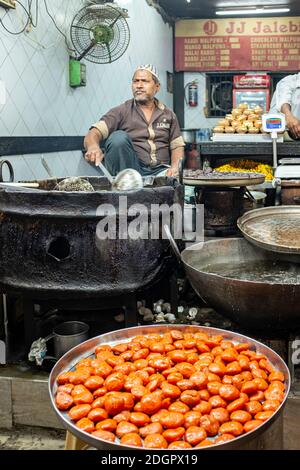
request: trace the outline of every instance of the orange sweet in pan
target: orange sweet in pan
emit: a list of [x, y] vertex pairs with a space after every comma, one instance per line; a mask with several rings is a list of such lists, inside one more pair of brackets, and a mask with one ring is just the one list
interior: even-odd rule
[[80, 360], [73, 371], [61, 373], [57, 379], [56, 407], [63, 413], [67, 412], [70, 418], [81, 431], [90, 433], [93, 437], [127, 446], [145, 447], [151, 449], [177, 449], [200, 448], [229, 441], [260, 426], [274, 414], [285, 398], [284, 374], [272, 366], [267, 357], [252, 350], [247, 343], [235, 344], [231, 341], [224, 340], [221, 335], [210, 336], [203, 332], [187, 333], [174, 329], [162, 335], [137, 336], [129, 341], [112, 346], [100, 345], [96, 348], [94, 357]]

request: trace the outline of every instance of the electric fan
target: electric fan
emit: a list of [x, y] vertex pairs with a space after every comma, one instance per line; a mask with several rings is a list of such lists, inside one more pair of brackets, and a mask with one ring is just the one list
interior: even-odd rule
[[232, 107], [232, 82], [227, 80], [213, 85], [212, 90], [211, 97], [211, 101], [212, 105], [211, 109], [221, 111], [227, 113], [229, 113]]
[[108, 5], [97, 5], [91, 6], [86, 6], [77, 13], [72, 21], [70, 33], [73, 45], [79, 55], [75, 60], [79, 61], [84, 58], [89, 61], [99, 64], [111, 63], [121, 57], [125, 52], [128, 47], [130, 40], [130, 32], [128, 24], [125, 18], [127, 12], [119, 8]]

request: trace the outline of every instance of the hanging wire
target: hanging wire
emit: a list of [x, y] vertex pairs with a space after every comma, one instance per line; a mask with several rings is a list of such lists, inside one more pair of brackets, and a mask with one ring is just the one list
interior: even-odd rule
[[[26, 31], [28, 27], [32, 26], [32, 27], [36, 28], [38, 24], [39, 16], [39, 5], [38, 0], [27, 0], [28, 9], [18, 0], [14, 0], [25, 12], [27, 16], [26, 24], [22, 28], [20, 31], [12, 31], [5, 25], [3, 21], [5, 17], [9, 14], [8, 9], [0, 19], [0, 25], [10, 34], [15, 35], [19, 35]], [[45, 9], [48, 15], [52, 21], [55, 27], [62, 36], [64, 37], [67, 49], [70, 53], [75, 53], [75, 49], [69, 46], [68, 38], [66, 35], [58, 26], [55, 19], [49, 10], [48, 5], [46, 0], [44, 0]], [[34, 3], [35, 1], [35, 21], [34, 21], [32, 12]], [[65, 24], [67, 14], [67, 10], [66, 8], [65, 18], [64, 22]]]
[[33, 20], [32, 9], [32, 4], [34, 0], [28, 0], [28, 7], [30, 18], [30, 22], [31, 26], [36, 27], [37, 27], [38, 23], [39, 11], [39, 7], [38, 0], [35, 0], [35, 24]]
[[2, 18], [0, 18], [0, 21], [2, 21], [8, 13], [10, 11], [7, 9], [5, 9], [5, 12]]
[[65, 41], [68, 51], [73, 52], [75, 52], [75, 50], [70, 47], [68, 41], [68, 39], [65, 33], [60, 29], [56, 23], [55, 19], [51, 14], [48, 8], [47, 2], [48, 1], [44, 0], [44, 3], [46, 11], [48, 15], [51, 19], [55, 27], [59, 32], [65, 39]]
[[25, 12], [27, 16], [27, 20], [25, 25], [21, 30], [17, 32], [11, 31], [4, 25], [3, 20], [6, 15], [8, 12], [0, 19], [0, 23], [3, 28], [9, 33], [13, 35], [19, 35], [23, 33], [27, 28], [31, 21], [31, 17], [29, 12], [19, 0], [15, 0], [17, 4], [21, 6]]

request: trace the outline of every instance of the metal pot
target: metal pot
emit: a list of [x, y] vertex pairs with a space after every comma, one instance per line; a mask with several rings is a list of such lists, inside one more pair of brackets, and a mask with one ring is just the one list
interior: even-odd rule
[[284, 205], [299, 205], [300, 203], [300, 181], [298, 180], [281, 180], [281, 204]]
[[[237, 323], [247, 328], [276, 330], [300, 327], [300, 283], [292, 281], [283, 283], [272, 279], [263, 281], [259, 280], [259, 273], [250, 280], [242, 279], [240, 273], [235, 277], [226, 276], [226, 270], [230, 271], [231, 265], [244, 267], [245, 272], [251, 273], [251, 267], [257, 263], [266, 263], [266, 269], [278, 262], [277, 254], [259, 248], [249, 243], [245, 239], [239, 238], [223, 239], [195, 244], [185, 249], [181, 254], [181, 259], [184, 265], [186, 273], [195, 291], [206, 303]], [[287, 275], [291, 271], [300, 277], [300, 264], [288, 263], [277, 269], [286, 269]], [[223, 266], [221, 271], [213, 273], [213, 267]]]
[[[282, 442], [282, 423], [279, 419], [287, 398], [290, 387], [290, 376], [288, 368], [282, 359], [271, 349], [259, 342], [245, 336], [224, 330], [213, 328], [195, 326], [179, 325], [152, 325], [125, 329], [112, 332], [93, 338], [77, 346], [62, 357], [56, 364], [52, 370], [49, 379], [49, 392], [52, 405], [59, 419], [64, 427], [75, 436], [89, 445], [98, 449], [133, 450], [139, 450], [139, 448], [117, 444], [99, 439], [79, 429], [70, 419], [67, 413], [59, 411], [55, 404], [55, 396], [57, 388], [56, 380], [59, 375], [65, 371], [71, 371], [80, 359], [93, 356], [96, 347], [101, 344], [116, 344], [127, 341], [134, 337], [139, 335], [156, 334], [163, 334], [173, 329], [177, 329], [187, 333], [195, 333], [201, 331], [210, 335], [223, 335], [224, 339], [231, 341], [251, 344], [250, 345], [251, 350], [255, 350], [260, 353], [265, 354], [274, 367], [283, 372], [285, 379], [285, 399], [275, 413], [269, 419], [256, 429], [233, 440], [226, 443], [211, 446], [206, 449], [211, 450], [256, 449], [280, 449]], [[191, 452], [200, 451], [200, 448], [192, 448]]]
[[68, 321], [55, 326], [53, 329], [54, 351], [55, 356], [58, 360], [62, 356], [68, 351], [74, 347], [88, 339], [88, 335], [89, 327], [86, 323], [77, 321]]
[[262, 192], [258, 191], [247, 191], [244, 196], [243, 205], [243, 212], [245, 212], [262, 207], [264, 206], [266, 197], [266, 194]]
[[181, 133], [184, 140], [185, 144], [192, 144], [196, 143], [196, 133], [198, 129], [181, 129]]

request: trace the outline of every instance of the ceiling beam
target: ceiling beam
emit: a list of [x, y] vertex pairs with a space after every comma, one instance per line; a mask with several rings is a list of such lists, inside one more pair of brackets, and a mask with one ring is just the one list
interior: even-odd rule
[[169, 25], [173, 25], [175, 21], [175, 18], [173, 18], [167, 14], [163, 7], [158, 3], [158, 0], [146, 0], [147, 4], [150, 6], [155, 8], [162, 17], [164, 21], [165, 22], [171, 24]]

